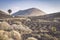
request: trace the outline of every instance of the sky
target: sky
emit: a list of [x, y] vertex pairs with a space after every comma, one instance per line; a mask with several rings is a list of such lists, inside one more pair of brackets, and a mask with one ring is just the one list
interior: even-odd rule
[[12, 13], [17, 12], [19, 10], [24, 10], [30, 8], [37, 8], [43, 11], [48, 14], [50, 13], [59, 12], [60, 12], [60, 0], [0, 0], [0, 10], [2, 10], [6, 12], [7, 12], [8, 9], [11, 9], [12, 11]]

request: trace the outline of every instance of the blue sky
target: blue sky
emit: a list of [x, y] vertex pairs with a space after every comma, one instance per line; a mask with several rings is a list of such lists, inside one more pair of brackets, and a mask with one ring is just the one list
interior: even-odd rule
[[0, 10], [7, 11], [8, 9], [12, 9], [13, 12], [12, 13], [17, 11], [20, 10], [24, 10], [30, 8], [34, 8], [32, 7], [37, 8], [49, 14], [50, 13], [56, 12], [60, 12], [60, 0], [0, 0]]

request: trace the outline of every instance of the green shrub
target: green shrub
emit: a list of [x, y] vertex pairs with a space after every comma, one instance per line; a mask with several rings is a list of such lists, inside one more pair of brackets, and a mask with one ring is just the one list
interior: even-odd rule
[[52, 32], [56, 32], [56, 27], [53, 27], [51, 28]]

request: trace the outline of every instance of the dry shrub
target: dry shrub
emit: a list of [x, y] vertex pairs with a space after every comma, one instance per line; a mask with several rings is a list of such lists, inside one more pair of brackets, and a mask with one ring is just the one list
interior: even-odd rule
[[37, 40], [37, 39], [33, 37], [29, 37], [25, 40]]
[[13, 30], [9, 32], [8, 31], [0, 30], [0, 40], [21, 40], [21, 34], [18, 32]]
[[12, 32], [11, 30], [11, 37], [15, 40], [21, 40], [21, 34], [18, 32], [13, 30]]
[[0, 30], [10, 30], [11, 27], [10, 26], [7, 22], [1, 22], [0, 25]]
[[1, 30], [0, 31], [0, 40], [9, 40], [8, 34], [7, 36], [5, 33], [5, 31]]
[[27, 34], [32, 32], [32, 30], [28, 27], [24, 25], [21, 23], [19, 25], [15, 24], [11, 25], [14, 30], [18, 30], [21, 34]]

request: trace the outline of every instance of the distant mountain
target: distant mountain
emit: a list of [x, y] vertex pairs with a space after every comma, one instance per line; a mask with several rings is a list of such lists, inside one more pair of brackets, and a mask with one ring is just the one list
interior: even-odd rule
[[43, 11], [36, 8], [32, 8], [24, 10], [19, 10], [19, 11], [11, 15], [16, 16], [36, 16], [45, 15], [45, 11], [44, 13]]
[[46, 14], [48, 15], [38, 16], [31, 17], [29, 18], [36, 19], [40, 19], [51, 20], [55, 18], [60, 18], [60, 12], [55, 12], [57, 13]]
[[55, 12], [57, 13], [52, 13], [44, 16], [47, 18], [53, 18], [51, 19], [56, 18], [60, 18], [60, 12]]
[[4, 12], [0, 10], [0, 18], [4, 18], [13, 17]]

